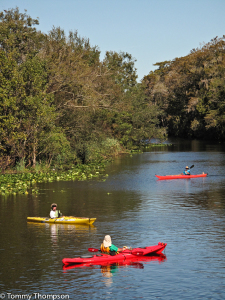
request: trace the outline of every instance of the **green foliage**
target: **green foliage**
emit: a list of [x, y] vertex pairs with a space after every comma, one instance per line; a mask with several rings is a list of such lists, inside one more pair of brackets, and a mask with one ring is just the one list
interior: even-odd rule
[[107, 159], [124, 150], [124, 148], [131, 149], [140, 147], [148, 139], [154, 137], [162, 137], [163, 133], [159, 126], [159, 118], [162, 114], [157, 104], [153, 105], [146, 96], [144, 87], [136, 82], [137, 76], [133, 57], [127, 53], [106, 52], [104, 60], [100, 62], [100, 52], [97, 46], [91, 46], [88, 39], [80, 37], [77, 32], [69, 32], [68, 38], [60, 27], [54, 28], [46, 35], [35, 29], [39, 22], [25, 13], [21, 14], [18, 8], [0, 13], [0, 133], [1, 137], [0, 150], [0, 167], [3, 171], [10, 167], [16, 167], [19, 172], [31, 167], [37, 172], [43, 169], [53, 167], [57, 169], [70, 168], [74, 165]]
[[[8, 174], [0, 175], [0, 195], [6, 196], [12, 194], [14, 195], [19, 194], [33, 194], [35, 195], [39, 193], [39, 190], [37, 186], [37, 183], [45, 182], [62, 181], [80, 180], [81, 181], [94, 178], [100, 178], [104, 176], [100, 173], [103, 169], [103, 165], [99, 164], [93, 164], [91, 165], [79, 165], [70, 169], [66, 171], [60, 171], [50, 170], [43, 172], [44, 171], [34, 172], [27, 172], [15, 174]], [[24, 164], [22, 163], [19, 165], [21, 166]]]
[[25, 170], [25, 160], [23, 157], [23, 159], [16, 163], [16, 171], [19, 173], [23, 173]]
[[115, 139], [111, 138], [106, 138], [106, 139], [100, 142], [91, 142], [86, 145], [85, 160], [86, 163], [95, 162], [101, 162], [104, 158], [104, 160], [108, 160], [117, 155], [123, 151], [121, 146], [119, 142]]
[[107, 68], [111, 73], [111, 76], [115, 83], [119, 85], [123, 90], [127, 90], [131, 88], [136, 85], [136, 78], [137, 80], [136, 70], [134, 66], [135, 61], [130, 54], [122, 52], [121, 53], [117, 53], [112, 51], [107, 51], [105, 56], [104, 63]]
[[145, 86], [145, 93], [149, 100], [154, 104], [158, 104], [164, 113], [161, 117], [161, 124], [168, 127], [168, 133], [173, 136], [206, 138], [219, 139], [225, 139], [225, 124], [224, 120], [225, 106], [225, 51], [225, 35], [221, 38], [216, 38], [204, 45], [199, 49], [193, 49], [189, 55], [169, 61], [156, 64], [159, 68], [144, 78], [143, 83]]

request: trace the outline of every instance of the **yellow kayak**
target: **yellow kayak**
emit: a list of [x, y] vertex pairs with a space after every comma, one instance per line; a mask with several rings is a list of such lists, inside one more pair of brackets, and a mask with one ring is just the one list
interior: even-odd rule
[[[28, 221], [27, 224], [33, 228], [35, 228], [34, 227], [38, 229], [49, 228], [53, 236], [55, 235], [55, 231], [57, 235], [58, 230], [65, 231], [70, 231], [71, 233], [71, 230], [75, 232], [90, 231], [90, 230], [94, 231], [96, 230], [96, 226], [93, 224], [66, 224], [52, 223], [48, 223], [32, 222]], [[46, 227], [47, 226], [49, 227]]]
[[58, 223], [59, 224], [85, 224], [89, 225], [93, 224], [96, 219], [97, 218], [93, 218], [77, 217], [69, 216], [67, 217], [62, 217], [51, 219], [52, 218], [38, 217], [27, 217], [27, 221], [30, 222], [48, 223], [54, 224]]

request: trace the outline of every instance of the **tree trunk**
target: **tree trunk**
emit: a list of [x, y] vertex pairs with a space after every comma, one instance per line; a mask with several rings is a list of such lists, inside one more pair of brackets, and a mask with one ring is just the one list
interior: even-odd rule
[[33, 149], [33, 167], [37, 166], [36, 165], [36, 144], [34, 144]]

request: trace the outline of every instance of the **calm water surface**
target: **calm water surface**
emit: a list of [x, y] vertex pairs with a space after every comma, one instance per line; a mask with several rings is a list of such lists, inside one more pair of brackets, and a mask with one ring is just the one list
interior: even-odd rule
[[[55, 294], [60, 299], [208, 299], [225, 299], [225, 185], [225, 148], [221, 145], [194, 141], [186, 142], [174, 140], [174, 144], [166, 150], [155, 149], [151, 152], [119, 157], [105, 171], [109, 175], [104, 182], [95, 181], [79, 182], [61, 182], [40, 184], [41, 192], [37, 197], [29, 196], [12, 196], [0, 199], [0, 299], [30, 299], [52, 299]], [[153, 245], [160, 241], [167, 243], [164, 260], [154, 259], [134, 264], [108, 267], [94, 266], [63, 269], [61, 261], [63, 257], [73, 257], [88, 253], [88, 247], [99, 248], [105, 234], [111, 234], [114, 244], [121, 246], [125, 245], [135, 247]], [[64, 215], [98, 217], [93, 227], [86, 226], [37, 224], [27, 223], [26, 216], [48, 216], [51, 202], [56, 202]], [[183, 171], [184, 166], [196, 165], [192, 170], [193, 175], [204, 171], [210, 175], [206, 178], [160, 181], [156, 179], [155, 175], [177, 174]]]

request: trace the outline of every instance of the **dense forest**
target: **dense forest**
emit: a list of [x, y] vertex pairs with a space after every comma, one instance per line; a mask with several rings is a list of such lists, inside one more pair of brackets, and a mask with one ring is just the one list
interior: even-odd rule
[[180, 58], [176, 58], [172, 61], [166, 61], [154, 64], [159, 68], [157, 70], [144, 77], [143, 82], [146, 88], [146, 95], [150, 101], [160, 107], [164, 112], [161, 116], [161, 126], [167, 127], [169, 135], [178, 137], [208, 139], [224, 141], [225, 137], [225, 41], [225, 35], [221, 38], [216, 37], [209, 42], [198, 49], [192, 49], [189, 55]]
[[55, 167], [65, 165], [69, 168], [71, 165], [87, 163], [102, 159], [128, 149], [137, 149], [148, 139], [155, 137], [163, 137], [165, 130], [159, 127], [160, 108], [146, 99], [143, 86], [137, 83], [137, 74], [134, 66], [135, 61], [129, 53], [106, 52], [103, 61], [100, 61], [100, 52], [97, 46], [91, 46], [88, 39], [80, 37], [77, 32], [69, 32], [68, 37], [61, 28], [53, 28], [47, 35], [35, 29], [39, 23], [37, 19], [33, 19], [26, 13], [20, 13], [18, 8], [0, 12], [0, 133], [1, 137], [0, 150], [0, 169], [13, 168], [18, 163], [33, 167], [42, 164]]
[[18, 163], [31, 167], [42, 165], [58, 167], [63, 165], [69, 167], [75, 164], [85, 164], [103, 159], [125, 150], [138, 149], [152, 138], [164, 139], [168, 135], [190, 138], [208, 138], [224, 140], [225, 136], [225, 88], [224, 75], [225, 65], [224, 38], [216, 38], [198, 49], [193, 49], [189, 55], [169, 61], [156, 63], [157, 69], [143, 78], [142, 82], [138, 84], [134, 58], [129, 53], [109, 51], [105, 53], [104, 59], [100, 61], [100, 51], [97, 46], [91, 46], [88, 39], [80, 37], [77, 31], [69, 32], [67, 37], [63, 29], [54, 27], [47, 35], [37, 30], [39, 21], [30, 17], [26, 12], [21, 14], [17, 8], [0, 13], [0, 169], [14, 168]]

